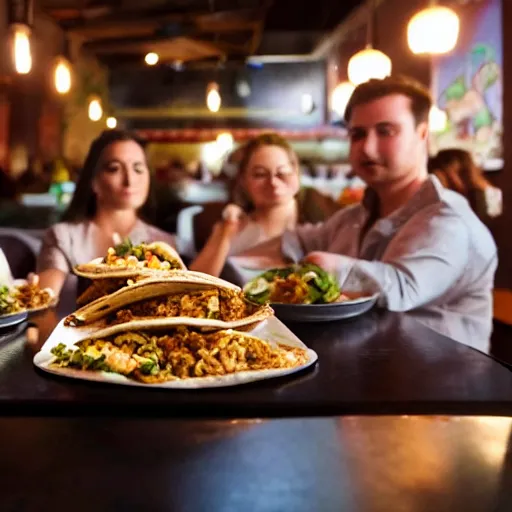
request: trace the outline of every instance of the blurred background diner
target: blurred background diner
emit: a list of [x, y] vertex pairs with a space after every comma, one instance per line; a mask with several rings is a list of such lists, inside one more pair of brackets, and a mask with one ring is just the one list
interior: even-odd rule
[[[247, 226], [257, 227], [250, 236], [241, 229], [225, 248], [226, 255], [237, 251], [237, 244], [248, 243], [300, 222], [317, 222], [363, 199], [365, 184], [353, 175], [347, 161], [349, 142], [342, 114], [356, 84], [393, 73], [410, 75], [430, 87], [435, 103], [430, 116], [430, 168], [445, 186], [465, 196], [491, 230], [498, 244], [500, 263], [496, 280], [498, 318], [512, 323], [512, 299], [507, 303], [512, 283], [512, 242], [506, 228], [509, 223], [508, 197], [511, 192], [507, 136], [510, 129], [502, 122], [512, 103], [504, 98], [512, 88], [512, 78], [502, 72], [508, 60], [512, 64], [512, 43], [504, 38], [502, 27], [512, 20], [512, 10], [504, 0], [457, 0], [431, 3], [427, 0], [347, 0], [342, 2], [297, 0], [292, 5], [280, 0], [188, 0], [134, 2], [129, 0], [5, 0], [0, 10], [0, 243], [15, 278], [35, 269], [45, 231], [70, 217], [65, 215], [88, 172], [86, 160], [92, 144], [103, 132], [128, 131], [144, 145], [145, 161], [154, 189], [155, 209], [143, 220], [166, 233], [189, 264], [209, 245], [214, 253], [220, 252], [214, 231], [231, 203], [238, 206]], [[292, 171], [285, 194], [293, 199], [289, 217], [271, 229], [265, 229], [247, 176], [252, 158], [245, 150], [269, 135], [288, 157]], [[278, 162], [267, 169], [280, 179]]]

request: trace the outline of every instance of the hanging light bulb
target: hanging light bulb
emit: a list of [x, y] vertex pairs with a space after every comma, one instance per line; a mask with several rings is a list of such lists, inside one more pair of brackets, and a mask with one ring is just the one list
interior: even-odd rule
[[20, 24], [13, 25], [14, 38], [13, 43], [13, 55], [16, 72], [20, 74], [28, 74], [32, 67], [32, 60], [30, 42], [30, 29], [27, 25]]
[[206, 102], [207, 106], [210, 111], [215, 113], [219, 111], [221, 104], [221, 97], [219, 91], [219, 87], [217, 83], [213, 82], [208, 85], [207, 89], [207, 93]]
[[115, 129], [117, 126], [117, 120], [115, 117], [111, 116], [106, 119], [106, 126], [110, 129]]
[[382, 79], [390, 75], [392, 67], [391, 59], [384, 53], [374, 48], [372, 44], [373, 36], [373, 29], [375, 10], [375, 0], [370, 0], [368, 7], [367, 42], [366, 48], [353, 55], [349, 61], [348, 66], [348, 78], [355, 86], [373, 79]]
[[332, 91], [331, 98], [331, 110], [341, 117], [343, 117], [345, 112], [346, 107], [355, 88], [355, 86], [350, 81], [346, 81], [337, 85], [335, 89]]
[[391, 60], [387, 55], [380, 51], [375, 49], [368, 45], [365, 49], [353, 55], [349, 61], [348, 68], [348, 75], [349, 79], [355, 86], [373, 79], [383, 79], [391, 74], [392, 66]]
[[95, 122], [100, 120], [103, 114], [103, 111], [100, 97], [94, 96], [90, 98], [88, 109], [88, 115], [90, 120]]
[[451, 51], [456, 45], [459, 33], [460, 23], [458, 15], [451, 9], [447, 7], [433, 5], [415, 14], [409, 22], [407, 29], [408, 44], [412, 52], [416, 54], [443, 54]]
[[442, 132], [446, 129], [448, 121], [448, 117], [446, 112], [440, 109], [435, 105], [433, 105], [429, 113], [429, 131], [433, 133], [438, 133]]
[[54, 80], [56, 91], [61, 94], [65, 94], [68, 93], [71, 87], [71, 71], [70, 66], [68, 62], [65, 58], [61, 57], [57, 59], [57, 61], [54, 72]]
[[159, 60], [159, 56], [157, 53], [153, 52], [150, 52], [146, 54], [145, 59], [146, 64], [152, 66], [157, 64]]

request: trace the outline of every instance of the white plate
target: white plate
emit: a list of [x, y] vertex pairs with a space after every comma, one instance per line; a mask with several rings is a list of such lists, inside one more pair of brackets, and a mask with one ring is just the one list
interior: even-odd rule
[[67, 368], [52, 367], [50, 364], [54, 357], [49, 350], [61, 343], [71, 347], [78, 341], [93, 333], [93, 329], [80, 329], [64, 326], [64, 319], [59, 323], [39, 352], [35, 356], [33, 361], [36, 366], [47, 372], [72, 378], [101, 382], [133, 386], [157, 388], [188, 389], [222, 387], [231, 386], [288, 375], [304, 369], [314, 364], [318, 358], [316, 352], [307, 348], [305, 344], [301, 341], [283, 324], [276, 317], [271, 317], [256, 327], [249, 333], [268, 341], [280, 343], [293, 347], [299, 347], [307, 350], [308, 360], [304, 365], [294, 368], [250, 371], [240, 372], [228, 375], [186, 379], [154, 384], [147, 384], [138, 382], [121, 375], [105, 372], [86, 371]]
[[6, 315], [0, 318], [0, 329], [2, 329], [14, 326], [26, 321], [28, 314], [27, 312], [22, 312], [20, 313]]
[[285, 321], [308, 322], [324, 322], [352, 318], [363, 314], [370, 310], [375, 304], [380, 294], [376, 293], [370, 296], [342, 302], [323, 304], [284, 304], [272, 303], [271, 306], [274, 310], [277, 317]]

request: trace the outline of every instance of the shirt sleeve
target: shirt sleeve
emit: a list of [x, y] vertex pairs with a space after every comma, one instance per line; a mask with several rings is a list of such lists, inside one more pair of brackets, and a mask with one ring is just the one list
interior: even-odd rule
[[66, 273], [70, 273], [70, 266], [69, 261], [65, 254], [65, 242], [63, 239], [64, 234], [57, 230], [55, 226], [48, 229], [45, 233], [41, 249], [37, 259], [37, 272], [40, 272], [51, 269], [56, 269]]
[[295, 231], [286, 231], [282, 238], [282, 246], [281, 248], [283, 256], [294, 261], [299, 261], [307, 254], [314, 251], [323, 251], [329, 246], [330, 240], [337, 227], [344, 221], [342, 217], [346, 217], [346, 213], [344, 210], [338, 212], [325, 221], [317, 224], [304, 224], [296, 227]]
[[347, 290], [361, 291], [361, 288], [369, 287], [381, 293], [380, 304], [392, 311], [408, 311], [422, 306], [431, 302], [444, 294], [462, 277], [470, 257], [469, 251], [470, 245], [469, 231], [463, 220], [450, 212], [422, 216], [421, 220], [409, 222], [395, 238], [388, 248], [381, 261], [369, 261], [340, 256], [336, 268], [340, 284]]

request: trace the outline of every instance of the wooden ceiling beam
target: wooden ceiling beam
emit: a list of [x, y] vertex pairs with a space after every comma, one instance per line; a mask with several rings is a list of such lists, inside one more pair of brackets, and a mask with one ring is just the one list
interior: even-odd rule
[[93, 36], [105, 30], [115, 28], [121, 28], [125, 29], [131, 26], [157, 27], [167, 23], [191, 23], [203, 27], [208, 28], [209, 26], [216, 27], [220, 30], [226, 29], [231, 30], [233, 26], [237, 24], [247, 26], [264, 17], [264, 11], [261, 9], [239, 9], [241, 10], [225, 11], [217, 13], [212, 13], [208, 11], [200, 11], [181, 14], [162, 14], [157, 16], [140, 12], [131, 12], [129, 16], [107, 16], [92, 20], [86, 21], [80, 20], [82, 23], [66, 28], [67, 32], [87, 37]]

